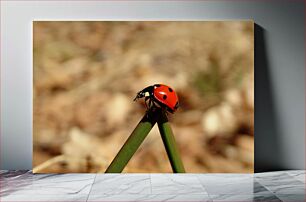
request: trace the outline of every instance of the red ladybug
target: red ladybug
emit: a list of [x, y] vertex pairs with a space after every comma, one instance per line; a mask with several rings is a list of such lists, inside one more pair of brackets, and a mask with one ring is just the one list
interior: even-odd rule
[[[145, 98], [145, 102], [148, 108], [149, 107], [154, 106], [158, 106], [165, 109], [170, 112], [173, 113], [176, 111], [179, 106], [178, 97], [175, 91], [170, 87], [166, 85], [162, 84], [155, 84], [151, 86], [149, 86], [138, 92], [134, 100], [135, 101], [140, 98], [146, 97]], [[147, 100], [149, 100], [149, 105], [147, 105]]]

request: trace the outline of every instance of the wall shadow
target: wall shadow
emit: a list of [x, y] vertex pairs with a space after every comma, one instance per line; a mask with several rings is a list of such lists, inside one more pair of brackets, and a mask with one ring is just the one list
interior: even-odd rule
[[254, 28], [255, 40], [254, 44], [255, 46], [255, 89], [255, 124], [254, 128], [255, 132], [255, 147], [254, 172], [262, 172], [280, 170], [284, 170], [281, 166], [281, 152], [280, 137], [277, 120], [277, 116], [275, 106], [275, 100], [273, 94], [272, 76], [270, 70], [269, 61], [267, 56], [266, 41], [266, 30], [256, 23]]

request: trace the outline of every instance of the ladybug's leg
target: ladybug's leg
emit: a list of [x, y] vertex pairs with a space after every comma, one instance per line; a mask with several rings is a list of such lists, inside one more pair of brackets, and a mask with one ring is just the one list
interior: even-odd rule
[[154, 102], [150, 97], [149, 104], [149, 108], [152, 108], [150, 107], [155, 106], [154, 103]]
[[[145, 104], [147, 109], [151, 108], [150, 107], [150, 100], [152, 100], [148, 97], [145, 97]], [[149, 98], [149, 106], [147, 102], [148, 101]]]
[[156, 108], [158, 108], [158, 107], [155, 101], [151, 100], [151, 105]]
[[149, 108], [153, 107], [152, 106], [152, 100], [153, 99], [149, 98]]
[[168, 115], [167, 112], [167, 108], [163, 106], [161, 107], [163, 112], [165, 112], [166, 115]]

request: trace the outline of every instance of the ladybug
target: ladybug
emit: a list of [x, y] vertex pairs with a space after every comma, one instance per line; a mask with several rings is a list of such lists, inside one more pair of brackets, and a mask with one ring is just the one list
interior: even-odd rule
[[[175, 91], [170, 87], [166, 85], [162, 84], [155, 84], [151, 86], [149, 86], [138, 92], [134, 100], [135, 101], [138, 99], [145, 97], [145, 103], [148, 109], [152, 106], [159, 107], [173, 113], [176, 111], [179, 106], [178, 97]], [[148, 99], [149, 101], [148, 105], [147, 103]]]

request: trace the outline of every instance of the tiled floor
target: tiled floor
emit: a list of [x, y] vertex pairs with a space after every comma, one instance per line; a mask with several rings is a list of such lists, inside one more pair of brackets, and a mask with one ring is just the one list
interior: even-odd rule
[[197, 201], [285, 201], [300, 202], [305, 201], [305, 171], [298, 171], [285, 171], [251, 174], [33, 174], [29, 171], [0, 171], [1, 178], [0, 185], [0, 201], [59, 201], [63, 202], [78, 201], [94, 201], [98, 202], [109, 201]]

